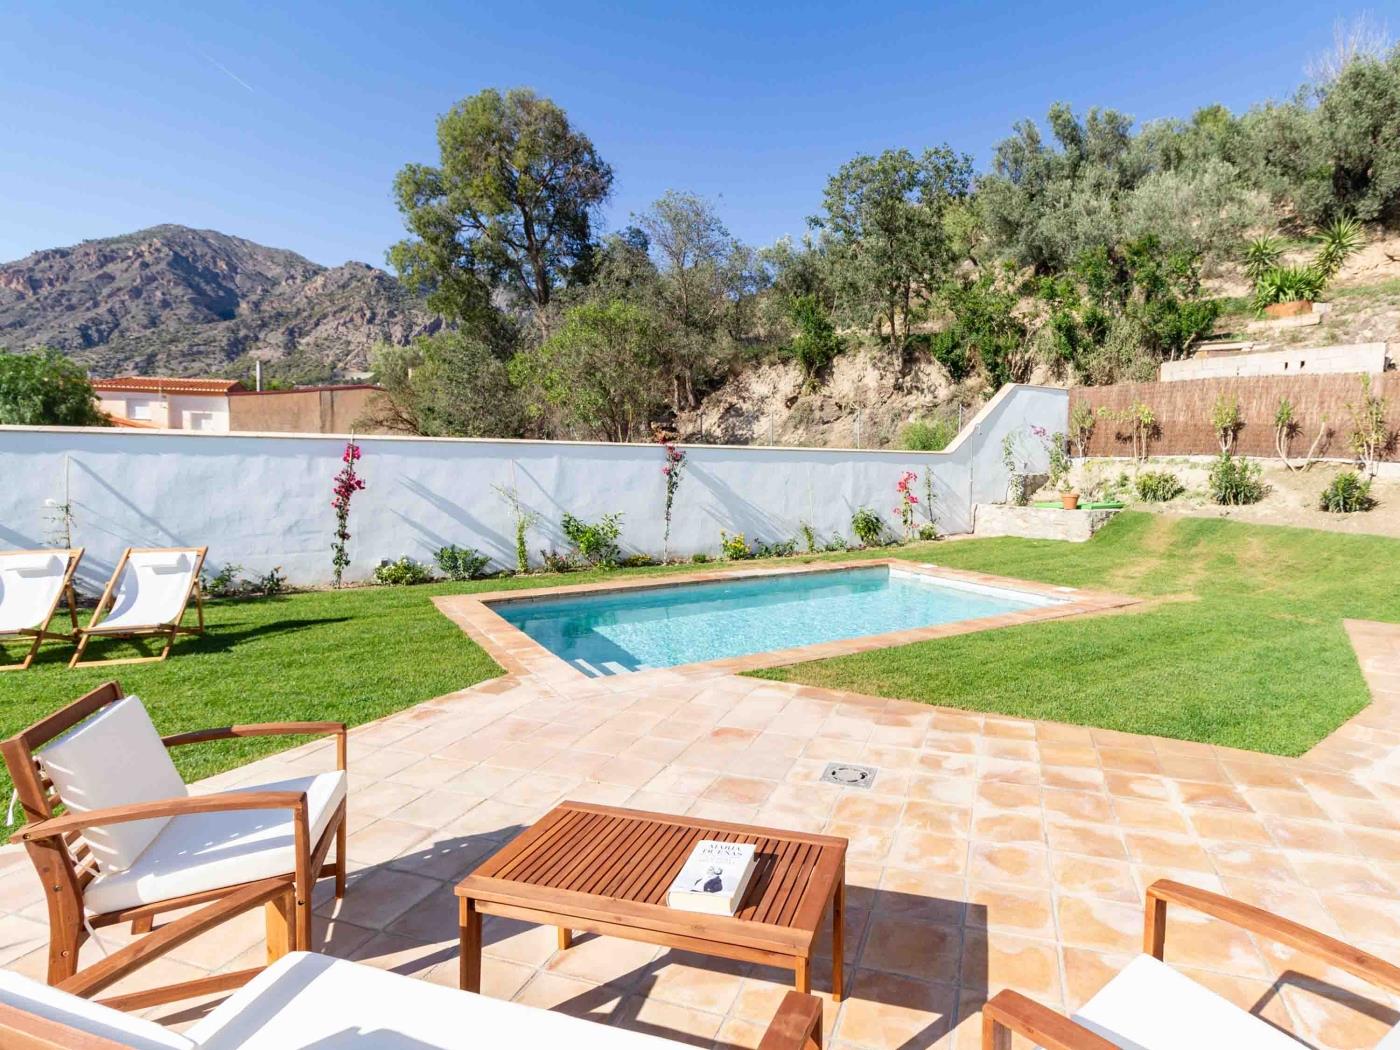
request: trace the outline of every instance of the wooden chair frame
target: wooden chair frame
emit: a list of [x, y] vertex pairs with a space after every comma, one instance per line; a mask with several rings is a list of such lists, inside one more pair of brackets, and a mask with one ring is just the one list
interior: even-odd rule
[[[1400, 993], [1400, 967], [1322, 933], [1255, 907], [1219, 894], [1169, 880], [1159, 880], [1147, 889], [1144, 922], [1144, 952], [1161, 961], [1165, 956], [1167, 905], [1186, 907], [1256, 935], [1306, 953], [1391, 993]], [[1117, 1050], [1111, 1042], [1066, 1017], [1012, 990], [1003, 990], [983, 1007], [983, 1050], [1011, 1050], [1013, 1032], [1048, 1050]]]
[[[45, 888], [50, 928], [47, 983], [89, 997], [143, 965], [202, 932], [260, 904], [266, 906], [268, 964], [292, 950], [312, 950], [312, 890], [315, 880], [334, 875], [336, 898], [343, 897], [346, 877], [346, 808], [343, 800], [318, 841], [310, 841], [307, 794], [291, 791], [234, 792], [174, 798], [55, 816], [53, 811], [62, 801], [36, 761], [35, 750], [124, 695], [117, 681], [107, 682], [0, 745], [27, 823], [10, 840], [24, 844]], [[288, 875], [181, 896], [158, 902], [89, 916], [85, 925], [84, 890], [98, 874], [95, 859], [80, 835], [85, 828], [159, 817], [253, 809], [287, 809], [293, 815], [295, 867]], [[227, 726], [163, 737], [167, 747], [254, 736], [291, 735], [335, 735], [338, 770], [347, 769], [346, 725], [334, 722], [293, 722]], [[260, 967], [108, 999], [106, 1005], [134, 1009], [236, 987], [261, 971]], [[77, 965], [80, 948], [92, 929], [125, 922], [143, 937], [80, 972]], [[201, 904], [206, 906], [155, 930], [155, 916]], [[333, 842], [337, 848], [335, 864], [325, 862]]]
[[[12, 631], [0, 631], [0, 640], [33, 637], [33, 642], [27, 654], [20, 663], [0, 665], [0, 672], [28, 669], [37, 655], [44, 640], [51, 639], [73, 642], [77, 639], [78, 626], [76, 596], [73, 584], [74, 575], [84, 552], [84, 547], [35, 550], [14, 550], [0, 552], [0, 556], [18, 554], [62, 554], [68, 559], [62, 586], [42, 622], [37, 627], [16, 629]], [[60, 603], [66, 598], [72, 628], [70, 632], [49, 631], [49, 627]]]
[[[178, 634], [202, 635], [205, 631], [202, 589], [200, 585], [200, 575], [208, 547], [188, 548], [141, 548], [127, 547], [110, 578], [86, 627], [75, 627], [77, 647], [69, 663], [70, 668], [82, 666], [111, 666], [165, 661]], [[193, 550], [195, 554], [194, 570], [179, 613], [172, 622], [144, 627], [105, 631], [99, 621], [101, 616], [109, 610], [124, 569], [131, 555], [135, 553], [154, 553], [175, 550]], [[164, 635], [165, 643], [158, 656], [82, 661], [82, 655], [93, 637], [118, 638], [133, 638]], [[192, 597], [195, 601], [198, 627], [185, 627], [181, 625]]]

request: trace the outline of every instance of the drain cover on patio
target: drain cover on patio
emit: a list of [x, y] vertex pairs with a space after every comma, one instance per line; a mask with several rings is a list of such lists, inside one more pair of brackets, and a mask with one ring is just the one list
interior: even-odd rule
[[832, 762], [827, 765], [820, 779], [821, 781], [849, 787], [869, 789], [874, 783], [878, 770], [874, 767], [846, 763]]

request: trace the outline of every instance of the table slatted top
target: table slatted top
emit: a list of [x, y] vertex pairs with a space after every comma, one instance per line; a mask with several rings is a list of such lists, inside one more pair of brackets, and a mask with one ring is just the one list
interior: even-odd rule
[[[802, 943], [815, 933], [838, 877], [843, 878], [846, 839], [579, 803], [564, 802], [483, 863], [457, 886], [457, 895], [569, 914], [586, 914], [664, 929], [672, 925], [713, 924], [717, 930], [739, 922], [752, 930], [755, 925], [802, 933]], [[756, 869], [736, 917], [712, 916], [670, 909], [666, 903], [668, 888], [700, 838], [756, 845]]]

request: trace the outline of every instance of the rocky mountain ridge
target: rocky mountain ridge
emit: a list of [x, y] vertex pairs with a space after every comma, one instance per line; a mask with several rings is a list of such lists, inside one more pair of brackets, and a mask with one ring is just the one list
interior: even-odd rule
[[224, 375], [253, 358], [327, 378], [367, 369], [369, 348], [378, 342], [405, 343], [418, 334], [435, 330], [441, 323], [388, 273], [356, 261], [328, 269], [288, 250], [272, 248], [214, 231], [166, 224], [125, 235], [36, 252], [18, 261], [0, 264], [0, 346], [16, 351], [52, 345], [101, 376], [135, 372], [178, 376]]

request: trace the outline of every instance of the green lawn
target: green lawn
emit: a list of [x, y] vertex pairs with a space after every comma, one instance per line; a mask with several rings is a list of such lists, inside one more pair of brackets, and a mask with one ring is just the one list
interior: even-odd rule
[[[1343, 617], [1400, 620], [1400, 540], [1125, 513], [1087, 545], [1006, 539], [967, 541], [825, 556], [830, 558], [904, 557], [1037, 580], [1124, 592], [1155, 599], [1146, 610], [1106, 617], [1031, 625], [759, 672], [763, 676], [988, 711], [1160, 734], [1286, 754], [1302, 753], [1365, 704], [1368, 696], [1340, 622]], [[209, 634], [180, 640], [167, 663], [68, 671], [69, 646], [49, 644], [33, 669], [0, 675], [0, 736], [7, 735], [111, 677], [142, 697], [163, 733], [240, 722], [322, 718], [359, 724], [502, 673], [499, 667], [430, 604], [432, 595], [582, 582], [610, 576], [690, 571], [692, 565], [401, 588], [366, 588], [208, 603]], [[288, 745], [287, 739], [259, 738], [178, 749], [177, 759], [186, 777], [205, 776]], [[130, 653], [121, 643], [94, 644], [88, 653]]]
[[1369, 697], [1341, 622], [1344, 617], [1400, 621], [1400, 542], [1392, 539], [1125, 512], [1087, 544], [1001, 539], [947, 543], [932, 558], [940, 564], [1059, 584], [1105, 589], [1154, 599], [1148, 608], [1116, 615], [1035, 624], [755, 672], [757, 676], [983, 711], [1183, 738], [1285, 755], [1300, 755], [1364, 706]]

